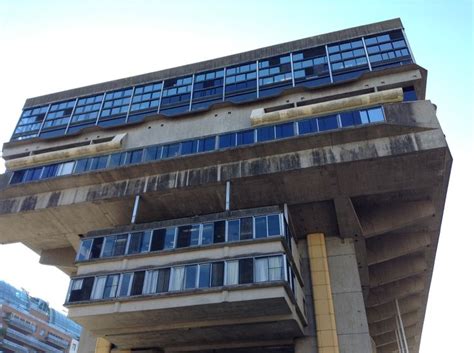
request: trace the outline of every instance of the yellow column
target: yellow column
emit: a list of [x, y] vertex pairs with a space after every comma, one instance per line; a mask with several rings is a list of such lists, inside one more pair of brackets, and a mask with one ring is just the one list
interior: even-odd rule
[[318, 353], [339, 353], [337, 333], [331, 287], [324, 234], [320, 233], [307, 235], [308, 252], [311, 271], [312, 287], [316, 325], [318, 348]]
[[110, 353], [111, 349], [111, 343], [105, 339], [99, 337], [98, 339], [97, 337], [96, 344], [95, 353]]

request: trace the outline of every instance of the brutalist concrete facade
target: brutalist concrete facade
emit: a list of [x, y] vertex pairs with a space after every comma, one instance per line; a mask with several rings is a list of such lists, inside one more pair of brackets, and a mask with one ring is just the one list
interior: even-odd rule
[[0, 237], [2, 243], [22, 242], [40, 254], [42, 263], [56, 266], [73, 277], [66, 299], [70, 316], [84, 327], [80, 352], [158, 351], [167, 352], [371, 352], [418, 351], [452, 160], [433, 105], [425, 96], [427, 70], [416, 64], [399, 19], [395, 19], [167, 70], [28, 99], [12, 139], [2, 147], [8, 172], [1, 176]]

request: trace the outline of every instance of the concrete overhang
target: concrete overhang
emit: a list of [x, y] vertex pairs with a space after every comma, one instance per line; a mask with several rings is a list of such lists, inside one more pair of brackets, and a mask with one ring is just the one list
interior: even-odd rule
[[189, 293], [170, 293], [157, 297], [138, 297], [134, 299], [74, 305], [69, 305], [69, 316], [96, 335], [103, 336], [120, 348], [158, 347], [163, 348], [173, 346], [219, 344], [223, 342], [234, 343], [243, 339], [252, 341], [269, 341], [277, 339], [291, 339], [303, 335], [303, 326], [307, 324], [295, 309], [291, 291], [285, 282], [271, 284], [251, 285], [212, 290], [199, 290]]

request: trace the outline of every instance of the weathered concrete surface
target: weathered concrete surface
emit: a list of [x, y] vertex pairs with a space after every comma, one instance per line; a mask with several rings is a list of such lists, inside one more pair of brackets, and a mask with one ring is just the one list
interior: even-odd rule
[[333, 298], [340, 352], [345, 353], [371, 352], [372, 350], [366, 312], [357, 263], [354, 242], [352, 239], [348, 239], [342, 240], [336, 237], [327, 237], [326, 244], [328, 255], [328, 263], [331, 280], [332, 294]]

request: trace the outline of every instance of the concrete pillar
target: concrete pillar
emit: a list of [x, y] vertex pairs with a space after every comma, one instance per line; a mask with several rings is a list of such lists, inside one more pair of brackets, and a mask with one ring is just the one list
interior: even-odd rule
[[98, 339], [97, 337], [96, 344], [95, 353], [110, 353], [111, 349], [111, 343], [105, 339], [99, 337]]
[[368, 353], [373, 352], [372, 342], [369, 333], [368, 323], [360, 280], [353, 238], [342, 239], [338, 237], [326, 237], [325, 241], [332, 295], [337, 331], [337, 336], [339, 345], [340, 353]]
[[332, 294], [325, 240], [324, 234], [318, 233], [316, 234], [311, 234], [307, 236], [308, 250], [310, 265], [314, 310], [316, 325], [316, 330], [318, 353], [340, 353], [336, 328], [335, 314]]

